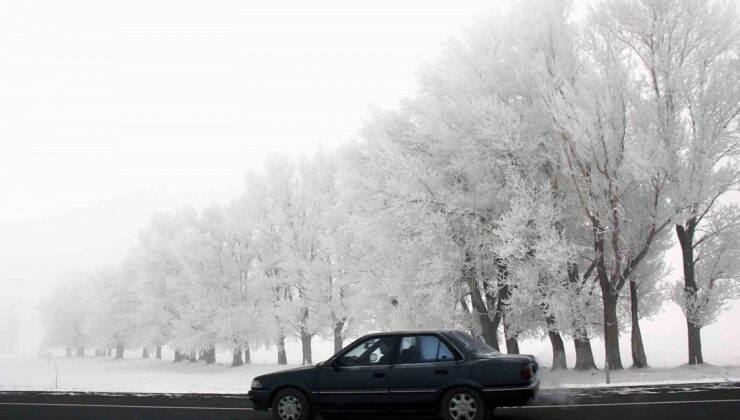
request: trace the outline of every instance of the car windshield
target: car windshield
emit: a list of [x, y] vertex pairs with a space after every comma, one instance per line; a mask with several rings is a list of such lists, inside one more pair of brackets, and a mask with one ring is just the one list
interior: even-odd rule
[[492, 347], [486, 344], [467, 333], [462, 331], [453, 331], [449, 334], [454, 338], [468, 351], [478, 356], [487, 356], [499, 354], [499, 352]]

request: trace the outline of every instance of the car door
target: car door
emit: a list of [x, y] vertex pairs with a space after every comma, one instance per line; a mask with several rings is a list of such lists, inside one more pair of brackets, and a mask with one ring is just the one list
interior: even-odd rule
[[319, 386], [314, 396], [322, 411], [347, 412], [382, 411], [388, 409], [388, 381], [390, 368], [397, 348], [398, 338], [394, 336], [382, 336], [368, 338], [349, 348], [328, 365], [321, 368]]
[[396, 358], [396, 362], [392, 367], [389, 380], [390, 404], [393, 410], [404, 411], [438, 410], [437, 403], [438, 392], [454, 380], [456, 374], [457, 362], [460, 357], [449, 344], [437, 335], [425, 334], [403, 336], [400, 341], [399, 352]]

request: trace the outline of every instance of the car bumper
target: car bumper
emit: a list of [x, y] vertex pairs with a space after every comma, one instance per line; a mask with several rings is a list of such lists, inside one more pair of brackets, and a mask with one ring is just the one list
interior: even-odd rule
[[482, 390], [486, 401], [497, 406], [522, 406], [535, 397], [539, 389], [540, 383], [539, 379], [537, 379], [530, 384], [525, 386], [509, 387], [495, 387], [485, 388]]
[[247, 395], [247, 398], [254, 404], [254, 409], [259, 410], [266, 410], [270, 408], [269, 406], [270, 392], [267, 390], [250, 390]]

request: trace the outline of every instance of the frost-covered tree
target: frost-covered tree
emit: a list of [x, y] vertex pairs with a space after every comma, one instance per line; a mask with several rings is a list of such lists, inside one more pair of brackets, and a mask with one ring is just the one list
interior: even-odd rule
[[[683, 260], [683, 295], [675, 295], [687, 317], [689, 364], [703, 363], [699, 330], [714, 316], [705, 317], [701, 314], [705, 302], [710, 307], [721, 307], [725, 299], [733, 296], [733, 286], [719, 286], [713, 290], [717, 282], [732, 285], [736, 276], [729, 264], [715, 273], [711, 260], [704, 269], [698, 255], [719, 255], [737, 246], [731, 242], [732, 234], [720, 239], [725, 230], [734, 228], [738, 221], [736, 212], [726, 211], [723, 200], [727, 193], [737, 188], [740, 175], [737, 162], [738, 144], [738, 114], [740, 110], [740, 74], [738, 70], [740, 27], [733, 5], [728, 2], [710, 2], [699, 0], [680, 1], [676, 0], [648, 1], [608, 1], [598, 20], [611, 36], [626, 46], [636, 59], [635, 71], [643, 82], [642, 96], [648, 98], [651, 106], [645, 109], [654, 130], [654, 141], [664, 143], [670, 152], [671, 179], [674, 184], [672, 204], [684, 211], [678, 219], [675, 228]], [[715, 229], [719, 214], [723, 214], [724, 228]]]
[[[437, 230], [445, 233], [455, 246], [458, 270], [455, 276], [461, 287], [452, 289], [463, 294], [461, 302], [469, 297], [472, 315], [476, 318], [479, 332], [488, 343], [498, 347], [497, 331], [503, 312], [498, 304], [500, 288], [497, 278], [497, 269], [486, 242], [491, 237], [488, 233], [500, 200], [505, 199], [495, 194], [501, 184], [496, 178], [495, 169], [484, 163], [492, 151], [476, 148], [476, 132], [469, 136], [459, 136], [457, 124], [476, 121], [473, 115], [464, 119], [466, 113], [449, 102], [438, 103], [432, 97], [409, 103], [398, 113], [378, 114], [365, 128], [355, 161], [359, 172], [354, 185], [357, 190], [364, 192], [368, 210], [382, 212], [384, 217], [396, 219], [392, 224], [400, 228], [399, 234], [406, 234], [411, 241], [418, 233], [414, 223], [426, 219], [439, 221]], [[483, 113], [488, 105], [496, 104], [482, 102], [476, 113]], [[459, 112], [461, 120], [445, 114]], [[451, 124], [448, 130], [440, 131], [446, 124]], [[423, 109], [425, 99], [431, 105]]]
[[45, 330], [43, 342], [44, 347], [64, 347], [69, 358], [75, 349], [78, 355], [84, 355], [84, 348], [92, 343], [90, 323], [95, 315], [91, 308], [93, 301], [93, 294], [89, 282], [89, 276], [84, 273], [75, 273], [62, 278], [59, 283], [54, 286], [49, 296], [39, 305], [41, 320]]
[[[245, 192], [239, 199], [242, 210], [253, 223], [252, 243], [255, 251], [255, 269], [259, 272], [259, 276], [255, 279], [262, 294], [258, 309], [261, 313], [270, 315], [262, 317], [262, 322], [269, 325], [272, 332], [270, 341], [277, 346], [277, 364], [287, 364], [287, 358], [285, 346], [287, 331], [288, 318], [283, 309], [289, 304], [290, 296], [290, 286], [285, 273], [281, 265], [283, 261], [283, 239], [280, 233], [281, 220], [276, 213], [275, 207], [273, 190], [283, 187], [284, 179], [287, 175], [280, 176], [276, 173], [271, 173], [267, 170], [271, 177], [267, 184], [268, 179], [254, 172], [249, 174], [246, 181]], [[274, 165], [275, 171], [282, 169], [282, 164]]]
[[[249, 219], [249, 215], [243, 208], [241, 200], [234, 200], [224, 211], [225, 220], [220, 226], [225, 242], [227, 257], [233, 258], [234, 282], [230, 285], [232, 306], [224, 308], [225, 310], [221, 335], [225, 337], [227, 344], [233, 347], [234, 356], [232, 366], [251, 362], [251, 346], [260, 344], [267, 333], [263, 324], [256, 321], [261, 317], [257, 310], [262, 293], [255, 280], [258, 275], [255, 265], [257, 255], [253, 242], [253, 221]], [[241, 357], [241, 350], [244, 354], [244, 358]]]
[[320, 242], [322, 231], [321, 220], [329, 202], [318, 184], [323, 182], [325, 188], [333, 188], [333, 181], [312, 170], [311, 164], [304, 161], [299, 167], [286, 156], [274, 156], [264, 164], [264, 174], [254, 175], [248, 180], [246, 196], [251, 203], [251, 211], [256, 222], [255, 239], [256, 261], [265, 289], [272, 298], [274, 318], [277, 325], [278, 363], [285, 363], [284, 344], [287, 335], [293, 333], [301, 340], [304, 364], [311, 364], [311, 341], [321, 328], [319, 309], [322, 300], [321, 285], [325, 280], [321, 267], [324, 263]]
[[96, 345], [102, 348], [115, 348], [116, 352], [115, 357], [119, 359], [123, 358], [125, 349], [133, 347], [139, 343], [136, 309], [140, 306], [140, 296], [136, 290], [136, 284], [130, 271], [119, 266], [113, 265], [97, 268], [91, 275], [88, 280], [91, 291], [91, 310], [90, 331], [91, 341]]
[[183, 316], [180, 302], [184, 299], [183, 290], [180, 285], [183, 267], [174, 250], [176, 240], [181, 231], [195, 223], [197, 212], [191, 208], [185, 208], [168, 214], [160, 214], [153, 216], [147, 226], [140, 231], [138, 244], [130, 251], [129, 262], [135, 271], [138, 282], [138, 292], [141, 296], [142, 302], [138, 311], [140, 318], [147, 320], [143, 325], [142, 337], [144, 345], [151, 345], [157, 347], [157, 355], [161, 354], [161, 347], [166, 344], [172, 344], [175, 351], [175, 361], [180, 361], [187, 349], [179, 348], [173, 343], [174, 325]]
[[[453, 288], [435, 287], [435, 291], [459, 293], [457, 300], [461, 311], [475, 319], [475, 328], [488, 343], [498, 348], [497, 330], [502, 324], [508, 352], [518, 353], [517, 337], [525, 328], [507, 319], [511, 297], [520, 280], [513, 277], [509, 265], [515, 265], [532, 256], [532, 251], [547, 234], [533, 233], [529, 242], [530, 250], [522, 253], [509, 252], [510, 243], [496, 235], [502, 216], [511, 210], [511, 201], [520, 193], [512, 188], [512, 180], [523, 177], [525, 173], [537, 174], [525, 180], [547, 185], [549, 181], [545, 169], [549, 160], [557, 160], [557, 151], [547, 145], [543, 134], [546, 129], [532, 109], [536, 107], [506, 71], [508, 57], [499, 51], [505, 47], [498, 34], [489, 26], [472, 32], [466, 39], [453, 43], [438, 60], [422, 72], [419, 92], [416, 97], [403, 103], [399, 112], [379, 113], [366, 125], [355, 161], [359, 173], [356, 188], [365, 192], [363, 203], [372, 202], [369, 212], [383, 214], [397, 230], [405, 254], [424, 245], [418, 241], [425, 233], [419, 222], [436, 221], [435, 232], [445, 233], [447, 240], [436, 239], [438, 261], [446, 261], [452, 272], [440, 272], [439, 278], [452, 283]], [[545, 192], [537, 197], [551, 202], [551, 194]], [[532, 221], [519, 218], [514, 222], [525, 226]]]
[[[665, 204], [669, 181], [664, 144], [649, 140], [651, 133], [638, 119], [643, 103], [634, 80], [630, 76], [631, 62], [625, 47], [598, 27], [588, 23], [582, 37], [575, 37], [573, 28], [568, 22], [568, 4], [564, 2], [549, 2], [539, 10], [540, 20], [533, 18], [529, 24], [535, 29], [528, 35], [530, 48], [524, 55], [529, 58], [530, 78], [539, 91], [557, 131], [556, 139], [560, 144], [571, 183], [592, 235], [593, 258], [596, 277], [601, 290], [604, 332], [609, 369], [622, 369], [619, 347], [619, 323], [617, 308], [620, 294], [632, 273], [641, 264], [653, 244], [669, 225], [672, 212]], [[634, 195], [640, 195], [644, 200], [633, 200]], [[638, 208], [629, 206], [638, 202]]]
[[212, 206], [201, 211], [194, 223], [184, 229], [174, 239], [174, 253], [182, 268], [179, 286], [184, 290], [178, 313], [182, 316], [174, 322], [175, 342], [181, 347], [202, 351], [207, 363], [215, 363], [216, 346], [225, 343], [234, 351], [235, 345], [240, 355], [241, 350], [237, 345], [244, 327], [238, 314], [242, 308], [243, 278], [229, 242], [230, 236], [228, 231], [227, 218], [223, 209], [217, 206]]
[[254, 255], [251, 248], [249, 225], [244, 225], [233, 207], [227, 208], [214, 205], [201, 211], [193, 228], [186, 231], [179, 251], [188, 297], [189, 306], [185, 311], [187, 322], [179, 324], [187, 330], [196, 326], [189, 336], [189, 347], [205, 350], [204, 355], [207, 363], [214, 363], [216, 347], [223, 345], [233, 353], [232, 366], [243, 364], [242, 353], [248, 355], [250, 340], [254, 340], [259, 329], [255, 322], [253, 300], [259, 294], [250, 282], [250, 278]]
[[740, 210], [737, 205], [714, 205], [710, 212], [689, 222], [692, 227], [683, 231], [678, 227], [680, 245], [682, 249], [684, 277], [684, 283], [676, 283], [672, 296], [675, 302], [679, 304], [687, 319], [689, 335], [689, 364], [704, 363], [703, 358], [700, 333], [701, 328], [714, 322], [719, 314], [728, 307], [733, 300], [740, 298]]
[[558, 195], [551, 191], [551, 186], [547, 179], [540, 179], [541, 185], [537, 185], [537, 177], [531, 173], [524, 174], [516, 170], [515, 175], [508, 180], [510, 187], [515, 193], [510, 203], [510, 209], [503, 214], [494, 233], [499, 240], [498, 255], [507, 262], [509, 277], [512, 283], [512, 295], [516, 304], [508, 305], [517, 315], [510, 318], [518, 321], [516, 329], [522, 331], [536, 331], [542, 326], [551, 343], [553, 351], [552, 369], [567, 369], [565, 350], [560, 330], [567, 330], [567, 324], [560, 325], [564, 319], [561, 314], [564, 310], [563, 304], [567, 302], [565, 288], [569, 263], [574, 260], [576, 250], [563, 233], [561, 207], [552, 200], [558, 200]]

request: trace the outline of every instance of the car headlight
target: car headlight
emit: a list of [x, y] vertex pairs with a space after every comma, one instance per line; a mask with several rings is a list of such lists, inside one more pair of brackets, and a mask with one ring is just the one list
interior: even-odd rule
[[260, 381], [256, 379], [255, 378], [252, 382], [251, 387], [253, 389], [259, 389], [263, 387]]

